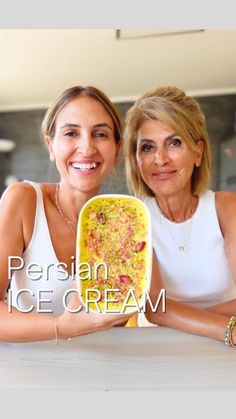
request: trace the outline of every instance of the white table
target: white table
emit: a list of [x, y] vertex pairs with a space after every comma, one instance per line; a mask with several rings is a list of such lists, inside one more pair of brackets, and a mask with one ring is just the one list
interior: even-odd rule
[[162, 327], [156, 328], [115, 328], [109, 331], [92, 334], [63, 342], [56, 346], [54, 341], [20, 344], [0, 343], [0, 389], [63, 389], [86, 390], [188, 390], [236, 390], [236, 349], [226, 347], [223, 343], [206, 338], [183, 333], [178, 331]]

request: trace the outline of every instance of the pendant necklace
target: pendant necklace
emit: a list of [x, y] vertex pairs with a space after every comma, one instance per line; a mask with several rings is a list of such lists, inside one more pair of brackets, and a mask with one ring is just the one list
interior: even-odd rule
[[164, 224], [170, 236], [176, 245], [179, 251], [182, 252], [188, 252], [189, 250], [189, 242], [191, 234], [193, 221], [193, 215], [198, 205], [198, 203], [196, 207], [195, 204], [193, 204], [191, 210], [189, 219], [191, 217], [188, 227], [187, 234], [186, 232], [186, 237], [183, 243], [179, 243], [176, 239], [168, 225], [166, 218], [160, 207], [158, 205], [156, 201], [155, 202], [161, 217], [161, 224]]
[[55, 191], [55, 203], [58, 211], [63, 219], [65, 220], [69, 227], [72, 233], [74, 238], [76, 238], [76, 234], [73, 221], [70, 220], [67, 215], [63, 208], [61, 206], [59, 199], [59, 194], [60, 184], [57, 184]]

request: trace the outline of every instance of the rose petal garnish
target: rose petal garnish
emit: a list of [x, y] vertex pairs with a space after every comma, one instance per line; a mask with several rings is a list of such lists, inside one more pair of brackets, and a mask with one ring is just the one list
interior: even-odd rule
[[136, 245], [136, 250], [135, 248], [136, 252], [139, 252], [143, 250], [146, 244], [146, 242], [142, 241], [144, 242], [141, 242]]
[[130, 281], [131, 281], [131, 280], [130, 276], [126, 275], [119, 275], [119, 278], [120, 282], [124, 283]]
[[105, 224], [106, 220], [105, 215], [103, 213], [99, 213], [98, 215], [97, 213], [97, 218], [100, 223]]

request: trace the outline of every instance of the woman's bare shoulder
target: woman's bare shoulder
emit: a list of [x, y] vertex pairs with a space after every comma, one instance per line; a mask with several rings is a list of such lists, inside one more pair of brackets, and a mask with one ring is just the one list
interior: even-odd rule
[[[18, 183], [10, 185], [4, 192], [1, 198], [0, 203], [0, 208], [7, 207], [5, 206], [12, 208], [17, 207], [18, 213], [22, 207], [27, 213], [35, 210], [36, 200], [37, 196], [35, 188], [31, 184], [27, 182], [18, 182]], [[38, 183], [37, 185], [39, 186], [43, 195], [44, 205], [47, 205], [49, 199], [53, 199], [55, 191], [55, 184], [51, 183]]]
[[221, 210], [231, 210], [231, 209], [235, 210], [236, 204], [236, 192], [226, 191], [217, 191], [215, 194], [216, 202], [216, 206]]
[[1, 203], [3, 206], [8, 205], [13, 205], [17, 204], [18, 208], [22, 206], [30, 203], [35, 204], [36, 198], [36, 194], [34, 189], [29, 183], [25, 182], [19, 182], [9, 186], [4, 192], [1, 198]]
[[219, 221], [222, 226], [224, 230], [233, 223], [234, 225], [236, 222], [236, 194], [235, 192], [227, 191], [218, 191], [215, 195], [216, 205], [216, 209]]

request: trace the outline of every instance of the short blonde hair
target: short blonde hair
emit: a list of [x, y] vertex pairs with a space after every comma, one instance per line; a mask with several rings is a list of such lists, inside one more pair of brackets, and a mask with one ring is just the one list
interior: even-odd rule
[[205, 118], [197, 101], [192, 97], [187, 95], [181, 90], [173, 86], [163, 86], [150, 90], [137, 100], [133, 106], [129, 109], [126, 115], [126, 121], [124, 135], [124, 149], [127, 179], [129, 190], [137, 196], [141, 198], [154, 195], [153, 191], [144, 182], [139, 172], [136, 161], [137, 135], [139, 129], [142, 122], [146, 120], [158, 120], [166, 124], [175, 130], [193, 151], [197, 151], [197, 142], [202, 141], [204, 145], [204, 149], [200, 166], [194, 168], [191, 181], [192, 191], [194, 195], [202, 194], [209, 186], [211, 175], [211, 153], [208, 133], [206, 129]]

